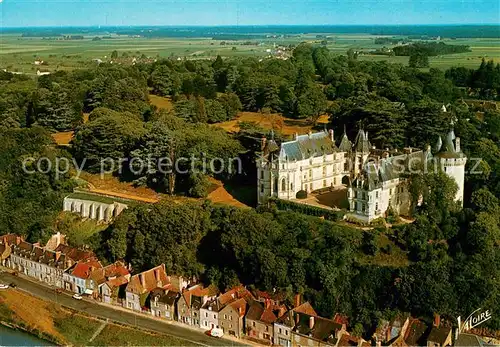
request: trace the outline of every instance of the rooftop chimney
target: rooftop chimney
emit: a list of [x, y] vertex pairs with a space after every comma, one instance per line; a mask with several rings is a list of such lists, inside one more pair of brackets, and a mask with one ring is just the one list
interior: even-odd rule
[[314, 318], [315, 317], [311, 316], [309, 318], [309, 328], [312, 330], [314, 327]]
[[301, 296], [298, 292], [294, 297], [294, 307], [296, 307], [300, 306], [301, 302]]
[[434, 315], [433, 326], [438, 327], [440, 326], [440, 315], [435, 313]]
[[333, 143], [334, 141], [334, 133], [333, 129], [330, 129], [329, 132], [330, 138]]

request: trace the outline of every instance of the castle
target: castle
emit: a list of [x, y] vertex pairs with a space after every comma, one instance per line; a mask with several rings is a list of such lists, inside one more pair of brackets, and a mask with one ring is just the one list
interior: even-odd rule
[[369, 223], [378, 218], [386, 216], [389, 211], [402, 215], [410, 215], [411, 202], [407, 179], [402, 174], [415, 164], [433, 162], [458, 184], [457, 201], [463, 201], [463, 192], [466, 157], [461, 150], [459, 140], [451, 129], [443, 141], [440, 137], [432, 154], [430, 145], [424, 151], [404, 147], [403, 151], [384, 149], [377, 149], [369, 143], [368, 133], [360, 129], [354, 141], [350, 141], [345, 131], [337, 147], [333, 130], [325, 131], [303, 135], [296, 134], [292, 141], [284, 142], [279, 146], [273, 139], [262, 139], [260, 156], [256, 159], [257, 173], [258, 200], [259, 204], [266, 202], [269, 198], [275, 198], [300, 202], [301, 195], [317, 191], [347, 187], [348, 218], [364, 223]]

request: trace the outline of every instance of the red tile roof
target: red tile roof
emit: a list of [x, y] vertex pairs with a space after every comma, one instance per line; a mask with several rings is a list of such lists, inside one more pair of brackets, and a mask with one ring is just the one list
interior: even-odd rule
[[165, 271], [165, 266], [166, 265], [162, 264], [151, 269], [135, 275], [131, 277], [128, 285], [125, 291], [131, 292], [135, 294], [142, 294], [150, 291], [158, 287], [166, 287], [170, 285], [170, 280], [167, 275]]
[[215, 296], [219, 293], [216, 287], [211, 285], [211, 286], [205, 288], [201, 285], [196, 285], [196, 286], [186, 289], [182, 292], [182, 296], [183, 296], [187, 306], [191, 308], [191, 300], [192, 296], [203, 297], [210, 297]]
[[306, 314], [312, 316], [318, 316], [318, 315], [309, 302], [306, 302], [302, 304], [294, 309], [295, 312], [300, 313]]
[[71, 273], [73, 276], [84, 279], [88, 279], [91, 275], [91, 274], [94, 270], [102, 268], [101, 264], [98, 260], [94, 258], [84, 262], [80, 262], [76, 264]]
[[88, 251], [80, 250], [69, 246], [67, 245], [61, 244], [56, 247], [55, 251], [60, 252], [66, 255], [66, 257], [71, 259], [76, 262], [88, 259], [88, 258], [95, 257], [95, 255], [92, 251]]
[[240, 298], [228, 304], [230, 306], [237, 312], [238, 312], [240, 317], [241, 317], [245, 316], [246, 312], [247, 302], [244, 298]]
[[221, 306], [222, 307], [226, 305], [234, 299], [243, 298], [247, 300], [251, 300], [255, 299], [251, 293], [245, 287], [240, 285], [229, 290], [223, 294], [220, 295], [218, 299]]

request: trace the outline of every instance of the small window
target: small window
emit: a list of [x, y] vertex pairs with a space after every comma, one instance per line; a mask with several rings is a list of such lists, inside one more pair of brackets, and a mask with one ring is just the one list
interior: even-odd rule
[[378, 200], [379, 197], [379, 193], [380, 192], [376, 191], [375, 196]]
[[255, 322], [252, 322], [252, 326], [255, 327], [256, 326]]
[[288, 335], [288, 330], [285, 330], [285, 335]]
[[225, 313], [224, 315], [224, 319], [227, 319], [227, 315]]
[[325, 180], [323, 180], [323, 187], [326, 187], [327, 185], [327, 181]]
[[313, 189], [313, 183], [310, 183], [310, 191], [314, 190]]
[[264, 184], [261, 184], [261, 193], [264, 193]]
[[375, 206], [375, 210], [378, 211], [378, 202], [376, 202]]
[[311, 179], [312, 175], [312, 169], [310, 169], [309, 172], [309, 176]]
[[323, 175], [326, 175], [327, 171], [327, 169], [324, 165], [323, 170]]
[[260, 178], [263, 179], [264, 179], [264, 172], [262, 169], [261, 172]]
[[279, 334], [282, 334], [282, 330], [283, 329], [279, 328]]

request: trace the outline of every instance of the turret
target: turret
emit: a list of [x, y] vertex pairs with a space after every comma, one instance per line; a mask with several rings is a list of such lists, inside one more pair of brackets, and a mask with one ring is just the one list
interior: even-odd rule
[[462, 205], [463, 203], [464, 181], [465, 169], [467, 158], [461, 150], [460, 139], [455, 136], [453, 129], [451, 129], [446, 137], [444, 145], [439, 137], [436, 148], [440, 147], [435, 157], [439, 164], [439, 167], [450, 177], [454, 179], [458, 187], [455, 201], [460, 201]]

